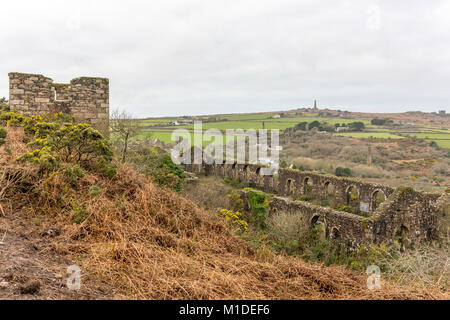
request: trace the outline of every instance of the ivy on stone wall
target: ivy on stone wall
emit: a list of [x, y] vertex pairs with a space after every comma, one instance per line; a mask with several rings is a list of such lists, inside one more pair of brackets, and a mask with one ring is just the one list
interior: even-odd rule
[[257, 228], [264, 229], [266, 226], [266, 220], [269, 203], [268, 199], [266, 198], [266, 194], [261, 192], [255, 191], [250, 191], [248, 193], [250, 209], [252, 213], [253, 222]]

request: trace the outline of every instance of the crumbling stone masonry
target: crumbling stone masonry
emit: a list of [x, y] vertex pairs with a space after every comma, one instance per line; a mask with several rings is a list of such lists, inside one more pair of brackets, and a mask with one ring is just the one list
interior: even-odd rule
[[[394, 189], [384, 185], [368, 183], [357, 179], [286, 169], [278, 169], [278, 175], [261, 175], [262, 166], [250, 164], [233, 164], [218, 163], [214, 164], [185, 165], [185, 170], [199, 174], [212, 175], [221, 178], [229, 178], [247, 182], [249, 186], [269, 193], [278, 194], [269, 202], [269, 214], [301, 214], [306, 215], [312, 226], [320, 220], [325, 226], [326, 236], [336, 241], [346, 243], [355, 248], [363, 243], [391, 243], [395, 240], [403, 243], [418, 242], [425, 240], [431, 240], [437, 238], [438, 220], [441, 215], [445, 215], [450, 202], [450, 194], [440, 194], [419, 192], [409, 188], [402, 188]], [[360, 211], [367, 213], [369, 217], [364, 217], [354, 214], [289, 199], [308, 193], [321, 198], [332, 197], [342, 203], [348, 203], [350, 191], [356, 192]], [[385, 201], [380, 204], [376, 202], [377, 195], [382, 195]], [[245, 190], [243, 192], [244, 207], [248, 207]]]
[[105, 135], [108, 136], [109, 128], [109, 80], [105, 78], [82, 77], [71, 80], [69, 84], [65, 84], [53, 83], [53, 80], [42, 75], [36, 74], [29, 74], [13, 72], [9, 73], [10, 89], [9, 101], [10, 107], [28, 115], [34, 115], [61, 112], [68, 113], [74, 115], [77, 122], [85, 122], [90, 124]]

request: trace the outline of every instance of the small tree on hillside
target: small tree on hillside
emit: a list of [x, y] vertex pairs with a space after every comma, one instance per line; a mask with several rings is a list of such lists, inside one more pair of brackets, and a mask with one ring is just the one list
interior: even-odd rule
[[137, 120], [133, 118], [133, 116], [125, 111], [126, 110], [120, 111], [119, 109], [115, 109], [111, 114], [110, 127], [111, 127], [112, 139], [116, 141], [119, 145], [121, 150], [121, 161], [125, 162], [128, 149], [129, 145], [131, 139], [139, 134], [141, 130], [141, 128]]
[[350, 130], [355, 131], [363, 131], [365, 128], [365, 126], [363, 122], [359, 122], [359, 121], [357, 122], [353, 122], [349, 124], [349, 126]]

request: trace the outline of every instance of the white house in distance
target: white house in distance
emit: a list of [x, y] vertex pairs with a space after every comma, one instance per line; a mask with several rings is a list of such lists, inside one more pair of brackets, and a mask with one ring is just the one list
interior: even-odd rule
[[274, 115], [272, 118], [274, 119], [278, 119], [282, 117], [278, 114]]

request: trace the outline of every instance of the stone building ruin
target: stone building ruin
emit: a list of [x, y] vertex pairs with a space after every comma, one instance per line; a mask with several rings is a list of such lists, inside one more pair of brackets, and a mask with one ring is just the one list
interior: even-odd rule
[[[357, 247], [364, 243], [391, 243], [399, 240], [403, 243], [419, 242], [436, 239], [438, 231], [438, 220], [445, 215], [445, 208], [450, 202], [450, 193], [429, 193], [416, 191], [411, 188], [399, 188], [395, 189], [384, 185], [365, 182], [358, 179], [287, 169], [279, 169], [277, 175], [262, 175], [261, 165], [249, 164], [230, 164], [222, 163], [208, 164], [204, 163], [183, 165], [186, 171], [198, 174], [211, 175], [220, 178], [228, 178], [245, 182], [252, 187], [274, 195], [269, 203], [268, 214], [304, 214], [313, 226], [318, 220], [323, 221], [327, 238], [345, 243], [353, 247]], [[348, 204], [351, 200], [349, 196], [352, 191], [358, 196], [353, 200], [361, 212], [366, 213], [367, 217], [291, 199], [309, 193], [314, 196], [326, 198], [331, 197], [341, 203]], [[244, 208], [249, 208], [248, 191], [243, 191]], [[376, 200], [380, 195], [383, 200], [380, 204]]]
[[109, 127], [109, 80], [106, 78], [84, 77], [76, 78], [72, 80], [68, 84], [54, 83], [52, 79], [39, 74], [31, 74], [12, 72], [8, 74], [9, 76], [9, 103], [11, 109], [16, 109], [20, 112], [27, 115], [35, 115], [60, 112], [66, 113], [74, 115], [77, 122], [84, 122], [88, 123], [108, 137]]

